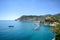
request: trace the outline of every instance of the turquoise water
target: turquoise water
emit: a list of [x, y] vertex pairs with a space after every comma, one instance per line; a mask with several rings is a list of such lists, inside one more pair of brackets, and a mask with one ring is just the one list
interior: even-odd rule
[[[43, 24], [40, 24], [40, 26], [38, 30], [34, 30], [34, 29], [36, 25], [34, 24], [37, 22], [24, 22], [12, 21], [8, 21], [4, 20], [6, 21], [0, 21], [0, 40], [52, 40], [53, 36], [54, 38], [54, 33], [51, 32], [50, 29], [51, 28], [48, 24], [47, 26]], [[13, 25], [15, 27], [8, 27], [9, 25]]]

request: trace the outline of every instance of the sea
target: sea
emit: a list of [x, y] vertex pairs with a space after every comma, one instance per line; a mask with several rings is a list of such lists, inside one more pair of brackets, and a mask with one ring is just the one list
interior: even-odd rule
[[[36, 22], [38, 24], [37, 22], [27, 21], [20, 21], [8, 20], [0, 20], [0, 40], [52, 40], [55, 36], [55, 34], [50, 30], [51, 28], [51, 26], [42, 24], [39, 23], [39, 28], [37, 30], [33, 29], [36, 27]], [[10, 26], [10, 27], [9, 28], [9, 26]]]

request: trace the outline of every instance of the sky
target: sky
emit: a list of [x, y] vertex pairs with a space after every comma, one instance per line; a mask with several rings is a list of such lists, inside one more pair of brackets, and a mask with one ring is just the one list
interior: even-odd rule
[[0, 0], [0, 20], [13, 20], [22, 16], [23, 15], [42, 15], [51, 14], [55, 14], [60, 13], [60, 0]]

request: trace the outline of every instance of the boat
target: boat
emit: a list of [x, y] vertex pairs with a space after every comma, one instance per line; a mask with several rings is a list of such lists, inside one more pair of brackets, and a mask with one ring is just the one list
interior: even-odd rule
[[13, 26], [7, 26], [10, 27], [15, 27]]
[[40, 29], [39, 28], [39, 26], [37, 26], [33, 29], [36, 30]]
[[34, 24], [37, 26], [33, 29], [35, 30], [38, 30], [40, 25], [39, 24], [39, 23]]

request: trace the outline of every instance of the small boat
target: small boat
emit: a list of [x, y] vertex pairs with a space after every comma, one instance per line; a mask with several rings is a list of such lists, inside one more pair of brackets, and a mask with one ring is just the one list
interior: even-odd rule
[[33, 29], [35, 30], [38, 30], [40, 25], [39, 24], [39, 23], [34, 24], [37, 26]]
[[13, 26], [7, 26], [10, 27], [15, 27]]
[[40, 28], [38, 26], [34, 28], [34, 30], [38, 30]]

